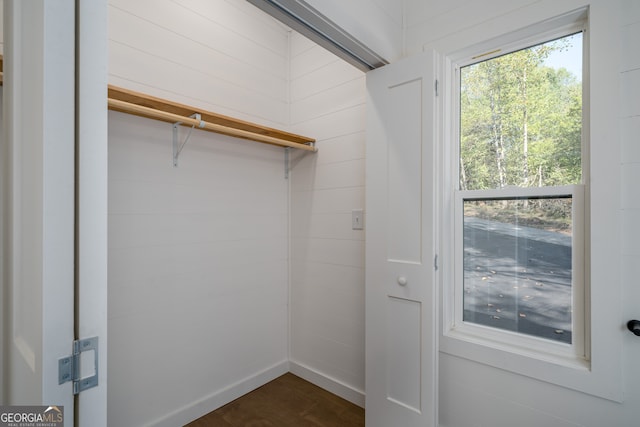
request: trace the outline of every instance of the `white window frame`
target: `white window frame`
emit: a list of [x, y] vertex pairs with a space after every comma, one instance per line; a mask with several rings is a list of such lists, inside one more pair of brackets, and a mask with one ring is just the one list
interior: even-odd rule
[[[591, 394], [609, 397], [612, 393], [604, 386], [600, 387], [596, 377], [591, 376], [590, 250], [590, 209], [589, 166], [590, 101], [588, 9], [584, 8], [541, 23], [511, 34], [481, 43], [471, 48], [445, 55], [442, 62], [442, 83], [444, 98], [440, 100], [442, 111], [442, 172], [441, 193], [439, 197], [441, 232], [441, 327], [440, 350], [445, 353]], [[478, 192], [458, 190], [459, 174], [459, 68], [491, 57], [487, 55], [480, 59], [476, 56], [501, 48], [494, 56], [502, 55], [572, 34], [583, 32], [583, 62], [582, 183], [572, 186], [537, 188], [518, 188], [512, 194], [510, 189], [496, 190], [496, 197], [555, 195], [571, 195], [573, 204], [572, 277], [574, 294], [573, 301], [573, 343], [569, 345], [522, 334], [487, 327], [462, 321], [462, 252], [461, 248], [462, 216], [462, 199], [479, 196]], [[492, 194], [482, 190], [482, 197]]]
[[[584, 216], [586, 206], [584, 202], [585, 184], [549, 187], [513, 188], [490, 190], [454, 190], [454, 245], [455, 249], [453, 299], [453, 316], [448, 334], [462, 340], [482, 340], [486, 345], [502, 350], [522, 353], [531, 357], [544, 358], [567, 366], [588, 367], [589, 355], [585, 343], [586, 322], [585, 313], [585, 238], [586, 230]], [[464, 302], [463, 263], [463, 204], [465, 200], [482, 199], [497, 199], [523, 197], [553, 197], [556, 196], [571, 196], [572, 204], [572, 344], [567, 344], [520, 333], [490, 327], [475, 323], [463, 321]]]

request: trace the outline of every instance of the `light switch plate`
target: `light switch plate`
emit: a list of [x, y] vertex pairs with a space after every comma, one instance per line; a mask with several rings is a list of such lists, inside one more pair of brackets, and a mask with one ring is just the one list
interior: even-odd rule
[[352, 210], [352, 230], [363, 230], [364, 226], [363, 222], [364, 220], [363, 210], [361, 209], [355, 209], [357, 210]]

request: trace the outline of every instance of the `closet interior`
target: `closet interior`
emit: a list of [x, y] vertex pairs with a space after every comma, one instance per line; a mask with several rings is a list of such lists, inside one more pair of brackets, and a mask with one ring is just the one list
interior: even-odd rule
[[363, 407], [364, 403], [364, 230], [352, 230], [351, 211], [364, 208], [365, 74], [279, 22], [244, 0], [109, 0], [109, 45], [108, 364], [108, 425], [183, 425], [289, 371]]

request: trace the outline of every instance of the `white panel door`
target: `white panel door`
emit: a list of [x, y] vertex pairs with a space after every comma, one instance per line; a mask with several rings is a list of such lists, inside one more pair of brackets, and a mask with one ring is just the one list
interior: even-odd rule
[[436, 246], [434, 229], [435, 71], [435, 52], [427, 52], [392, 64], [368, 73], [366, 207], [367, 217], [366, 260], [366, 422], [368, 427], [432, 427], [437, 426], [437, 347], [436, 296], [434, 259]]
[[74, 0], [63, 0], [54, 2], [5, 0], [4, 4], [3, 29], [5, 43], [3, 101], [3, 147], [6, 157], [2, 169], [3, 187], [3, 251], [4, 307], [7, 311], [5, 334], [6, 361], [3, 381], [5, 388], [4, 405], [63, 405], [66, 425], [73, 425], [74, 402], [71, 383], [58, 385], [58, 359], [70, 355], [72, 350], [74, 313], [74, 84]]
[[[4, 0], [2, 32], [5, 44], [3, 100], [3, 163], [2, 167], [3, 257], [3, 308], [7, 309], [5, 333], [2, 337], [5, 350], [2, 405], [64, 405], [65, 426], [106, 426], [106, 271], [107, 159], [106, 64], [107, 58], [106, 1], [44, 0], [21, 1]], [[87, 338], [98, 336], [101, 368], [97, 387], [84, 391], [75, 401], [71, 381], [59, 385], [58, 360], [71, 355], [73, 338]], [[81, 377], [94, 374], [93, 355], [82, 359]], [[81, 38], [76, 46], [76, 34]]]

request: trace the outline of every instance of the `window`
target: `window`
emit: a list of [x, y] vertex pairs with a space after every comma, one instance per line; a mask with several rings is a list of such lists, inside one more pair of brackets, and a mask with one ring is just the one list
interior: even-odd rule
[[582, 32], [573, 30], [539, 43], [531, 43], [523, 48], [488, 51], [455, 65], [456, 100], [455, 177], [455, 190], [452, 198], [454, 223], [454, 280], [452, 330], [465, 333], [473, 339], [576, 359], [586, 359], [585, 280], [585, 176], [582, 90]]
[[[439, 169], [437, 222], [438, 272], [441, 294], [441, 318], [440, 351], [462, 366], [480, 364], [614, 401], [621, 401], [623, 378], [621, 357], [624, 325], [615, 313], [619, 306], [622, 274], [618, 268], [622, 229], [619, 223], [619, 153], [614, 130], [618, 125], [616, 111], [610, 111], [618, 98], [608, 90], [606, 75], [615, 80], [615, 51], [610, 56], [603, 40], [590, 44], [589, 17], [592, 10], [588, 7], [558, 15], [455, 52], [445, 52], [440, 62], [441, 96], [436, 98], [441, 119], [438, 156], [434, 166]], [[512, 66], [525, 49], [545, 49], [552, 48], [526, 76], [526, 92], [521, 68], [489, 70], [512, 86], [497, 85], [498, 81], [477, 78], [484, 67], [497, 67], [497, 58]], [[493, 101], [522, 99], [527, 94], [526, 103], [517, 108], [512, 104], [499, 108]], [[554, 92], [542, 91], [563, 76], [567, 77], [564, 89]], [[570, 98], [582, 100], [580, 108], [559, 108]], [[545, 72], [551, 81], [535, 81], [535, 72]], [[527, 126], [514, 124], [526, 114]], [[593, 37], [613, 37], [604, 31]], [[505, 148], [499, 152], [495, 149], [496, 141]], [[598, 61], [591, 60], [591, 52], [597, 52]], [[485, 90], [470, 91], [472, 84]], [[572, 80], [583, 87], [570, 88]], [[524, 140], [527, 144], [525, 167]]]

